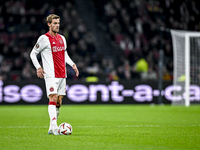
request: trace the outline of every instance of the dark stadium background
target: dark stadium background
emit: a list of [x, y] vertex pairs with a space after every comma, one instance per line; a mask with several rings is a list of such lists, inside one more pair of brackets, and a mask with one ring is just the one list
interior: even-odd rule
[[[80, 0], [68, 0], [66, 1], [60, 0], [0, 0], [0, 70], [1, 90], [1, 103], [5, 94], [5, 86], [12, 85], [24, 86], [30, 84], [45, 83], [42, 79], [37, 78], [35, 69], [29, 57], [30, 52], [34, 46], [38, 37], [42, 34], [46, 33], [48, 30], [45, 20], [49, 14], [54, 13], [61, 17], [60, 33], [66, 37], [68, 44], [68, 52], [73, 61], [76, 62], [81, 75], [77, 78], [73, 70], [67, 66], [68, 74], [67, 82], [74, 84], [82, 83], [88, 85], [94, 80], [96, 84], [100, 83], [105, 85], [109, 84], [113, 81], [117, 81], [121, 83], [130, 83], [140, 82], [140, 84], [146, 84], [153, 83], [154, 87], [158, 86], [159, 80], [159, 51], [163, 49], [164, 55], [162, 71], [163, 90], [168, 85], [172, 84], [173, 76], [173, 54], [171, 36], [168, 30], [161, 29], [174, 29], [196, 31], [200, 31], [200, 6], [198, 1], [194, 0], [185, 0], [181, 1], [169, 0]], [[143, 70], [144, 67], [137, 67], [141, 59], [144, 63], [142, 65], [148, 64], [148, 68]], [[41, 61], [40, 54], [37, 58]], [[20, 89], [14, 92], [20, 93]]]

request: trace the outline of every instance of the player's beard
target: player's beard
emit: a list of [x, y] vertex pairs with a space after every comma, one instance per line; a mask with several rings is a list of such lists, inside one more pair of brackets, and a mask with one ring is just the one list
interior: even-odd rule
[[57, 33], [59, 32], [59, 28], [57, 29], [52, 29], [52, 32]]

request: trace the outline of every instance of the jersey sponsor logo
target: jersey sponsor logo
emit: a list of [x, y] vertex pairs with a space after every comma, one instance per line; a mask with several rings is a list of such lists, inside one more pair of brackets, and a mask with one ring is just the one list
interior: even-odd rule
[[58, 52], [64, 50], [65, 50], [65, 48], [61, 46], [62, 47], [57, 46], [53, 46], [53, 48], [52, 46], [53, 52]]
[[39, 48], [39, 44], [37, 43], [35, 46], [36, 50], [37, 49]]

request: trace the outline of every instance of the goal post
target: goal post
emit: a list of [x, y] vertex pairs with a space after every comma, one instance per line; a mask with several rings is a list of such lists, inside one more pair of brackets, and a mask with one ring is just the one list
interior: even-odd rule
[[200, 96], [197, 91], [197, 94], [193, 95], [195, 91], [192, 90], [195, 90], [191, 88], [191, 84], [192, 86], [194, 85], [195, 87], [200, 85], [200, 32], [194, 32], [179, 30], [170, 30], [172, 38], [173, 51], [174, 57], [174, 72], [173, 85], [175, 89], [173, 93], [174, 97], [174, 100], [172, 101], [172, 105], [184, 105], [188, 107], [191, 103], [196, 104], [200, 101]]

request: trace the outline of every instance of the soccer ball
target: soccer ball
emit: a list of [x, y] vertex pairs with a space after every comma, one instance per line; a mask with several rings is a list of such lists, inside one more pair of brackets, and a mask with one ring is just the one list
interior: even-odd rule
[[65, 123], [61, 123], [59, 126], [59, 131], [60, 129], [59, 133], [60, 131], [60, 135], [71, 135], [72, 131], [72, 127], [69, 123], [63, 122]]

